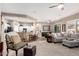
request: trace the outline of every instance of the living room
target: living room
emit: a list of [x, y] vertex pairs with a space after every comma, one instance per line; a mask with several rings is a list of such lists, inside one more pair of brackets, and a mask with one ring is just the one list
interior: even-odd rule
[[[69, 56], [67, 55], [74, 56], [78, 56], [79, 54], [79, 32], [78, 34], [79, 30], [79, 7], [78, 9], [79, 3], [71, 3], [73, 4], [69, 3], [14, 3], [12, 4], [6, 3], [3, 4], [0, 4], [2, 8], [0, 8], [1, 9], [1, 13], [0, 17], [1, 21], [0, 30], [1, 31], [0, 36], [1, 40], [0, 40], [3, 45], [1, 49], [2, 51], [1, 55], [4, 56], [29, 56], [27, 55], [34, 56]], [[32, 45], [31, 51], [32, 53], [28, 52], [31, 50], [27, 47], [31, 47]], [[33, 49], [35, 51], [32, 51], [32, 47]], [[25, 7], [26, 5], [26, 9]], [[60, 7], [61, 6], [63, 7]]]

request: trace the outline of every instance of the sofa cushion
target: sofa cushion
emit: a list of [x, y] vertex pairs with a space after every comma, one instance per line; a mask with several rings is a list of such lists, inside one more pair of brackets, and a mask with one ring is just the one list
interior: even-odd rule
[[25, 42], [20, 42], [18, 43], [13, 45], [13, 47], [11, 46], [7, 47], [10, 49], [17, 50], [23, 47], [28, 43]]
[[57, 33], [58, 38], [59, 37], [62, 37], [61, 33]]
[[68, 38], [68, 41], [72, 41], [76, 39], [73, 38]]
[[22, 32], [18, 32], [19, 35], [23, 42], [24, 39], [23, 34]]
[[15, 36], [11, 36], [11, 38], [15, 45], [16, 44], [18, 43], [21, 42], [21, 38], [17, 35], [13, 35]]
[[52, 33], [52, 35], [55, 39], [57, 36], [57, 34], [56, 33]]
[[14, 32], [10, 32], [6, 34], [8, 38], [6, 39], [9, 41], [13, 42], [15, 44], [21, 41], [20, 37], [19, 37], [18, 33]]
[[19, 49], [25, 46], [26, 44], [26, 42], [20, 42], [14, 45], [14, 49], [18, 50]]
[[77, 38], [77, 35], [76, 34], [72, 34], [71, 37], [72, 38]]
[[23, 33], [23, 38], [24, 36], [25, 41], [29, 41], [29, 33]]
[[23, 32], [18, 32], [19, 35], [23, 42], [24, 41], [29, 41], [29, 33]]
[[10, 36], [9, 37], [16, 35], [18, 35], [18, 33], [14, 32], [10, 32], [6, 34]]

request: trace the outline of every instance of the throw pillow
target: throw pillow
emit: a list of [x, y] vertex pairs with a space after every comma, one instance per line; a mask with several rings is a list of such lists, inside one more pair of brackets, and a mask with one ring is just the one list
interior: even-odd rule
[[20, 43], [18, 42], [21, 42], [21, 38], [19, 36], [15, 35], [10, 37], [13, 39], [11, 40], [15, 43], [14, 44]]

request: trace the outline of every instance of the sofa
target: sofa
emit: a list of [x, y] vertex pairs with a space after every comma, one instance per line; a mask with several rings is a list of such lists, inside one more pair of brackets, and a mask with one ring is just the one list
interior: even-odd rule
[[66, 37], [63, 41], [62, 39], [62, 44], [65, 46], [70, 47], [68, 48], [77, 47], [79, 46], [79, 34], [78, 33], [76, 34], [71, 34], [70, 37]]

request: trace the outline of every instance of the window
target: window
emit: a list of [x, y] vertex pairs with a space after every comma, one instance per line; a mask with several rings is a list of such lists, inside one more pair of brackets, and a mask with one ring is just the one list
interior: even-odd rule
[[59, 24], [55, 25], [54, 26], [54, 32], [57, 33], [61, 32], [61, 25]]

